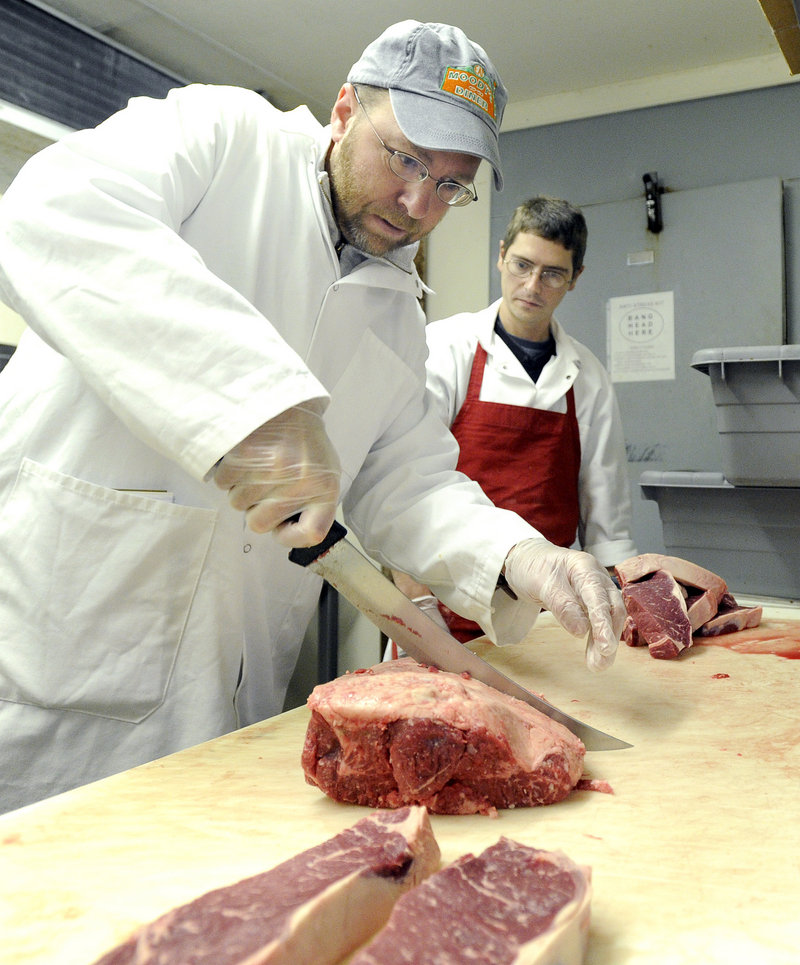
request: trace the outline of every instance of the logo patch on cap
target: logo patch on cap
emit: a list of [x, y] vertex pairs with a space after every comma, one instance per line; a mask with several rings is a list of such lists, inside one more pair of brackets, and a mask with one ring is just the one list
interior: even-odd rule
[[495, 101], [495, 91], [496, 83], [492, 78], [487, 76], [484, 67], [480, 64], [462, 67], [448, 66], [445, 70], [441, 86], [442, 90], [472, 104], [487, 114], [492, 120], [496, 122]]

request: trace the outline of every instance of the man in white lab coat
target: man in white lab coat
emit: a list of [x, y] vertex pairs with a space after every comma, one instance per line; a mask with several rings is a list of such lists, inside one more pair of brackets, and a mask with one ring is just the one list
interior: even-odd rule
[[[573, 634], [590, 636], [590, 664], [611, 662], [624, 618], [619, 594], [591, 557], [555, 547], [515, 514], [494, 508], [475, 484], [455, 472], [456, 444], [426, 399], [424, 320], [417, 300], [424, 289], [412, 263], [417, 244], [454, 205], [471, 201], [477, 165], [486, 159], [502, 187], [497, 136], [507, 93], [486, 53], [456, 28], [405, 21], [386, 30], [353, 66], [323, 129], [304, 107], [283, 114], [250, 90], [192, 85], [158, 100], [139, 98], [94, 130], [70, 135], [30, 160], [0, 203], [0, 294], [30, 325], [0, 380], [0, 806], [8, 809], [202, 741], [278, 712], [319, 592], [320, 579], [288, 561], [286, 546], [312, 545], [324, 536], [338, 506], [367, 551], [385, 565], [412, 572], [501, 643], [520, 638], [544, 604]], [[519, 601], [496, 589], [502, 570]]]

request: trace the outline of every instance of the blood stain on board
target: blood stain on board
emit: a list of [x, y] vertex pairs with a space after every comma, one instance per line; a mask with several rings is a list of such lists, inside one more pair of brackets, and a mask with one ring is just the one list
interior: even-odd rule
[[800, 626], [797, 621], [767, 620], [758, 627], [712, 637], [702, 637], [695, 635], [693, 639], [694, 646], [720, 646], [743, 654], [770, 654], [790, 659], [800, 659]]

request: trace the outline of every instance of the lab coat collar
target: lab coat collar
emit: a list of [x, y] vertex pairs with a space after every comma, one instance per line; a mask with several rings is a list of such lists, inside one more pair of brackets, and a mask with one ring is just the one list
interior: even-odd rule
[[[486, 352], [490, 360], [494, 359], [500, 364], [507, 366], [528, 378], [520, 362], [508, 346], [496, 333], [494, 328], [502, 298], [498, 299], [483, 311], [478, 330], [478, 340]], [[556, 319], [552, 317], [550, 327], [556, 346], [556, 354], [548, 361], [544, 371], [550, 372], [554, 375], [567, 376], [573, 381], [581, 367], [581, 360], [575, 343]]]

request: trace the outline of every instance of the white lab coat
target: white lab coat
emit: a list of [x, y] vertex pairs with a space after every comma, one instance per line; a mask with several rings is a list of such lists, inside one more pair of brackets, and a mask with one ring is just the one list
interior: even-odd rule
[[454, 472], [456, 446], [424, 396], [425, 340], [411, 249], [404, 269], [370, 258], [341, 278], [320, 185], [329, 135], [304, 108], [281, 114], [253, 91], [192, 85], [157, 101], [139, 97], [96, 130], [73, 134], [30, 160], [0, 203], [0, 294], [30, 325], [0, 380], [0, 809], [6, 809], [197, 743], [280, 711], [308, 620], [314, 611], [321, 580], [293, 564], [273, 536], [252, 534], [207, 474], [223, 454], [271, 416], [309, 398], [330, 399], [325, 424], [341, 458], [344, 517], [370, 555], [441, 588], [441, 597], [505, 642], [521, 636], [539, 611], [495, 593], [496, 579], [508, 548], [536, 532], [516, 516], [493, 508], [475, 485]]
[[551, 323], [557, 353], [547, 362], [537, 382], [533, 382], [507, 344], [493, 332], [500, 300], [480, 312], [459, 314], [428, 325], [426, 335], [428, 343], [427, 382], [442, 419], [450, 426], [465, 400], [477, 343], [488, 353], [479, 400], [566, 413], [566, 394], [573, 387], [581, 447], [579, 482], [580, 519], [577, 543], [605, 566], [611, 566], [636, 553], [631, 537], [631, 502], [623, 428], [613, 385], [607, 371], [591, 351], [566, 333], [554, 318]]

